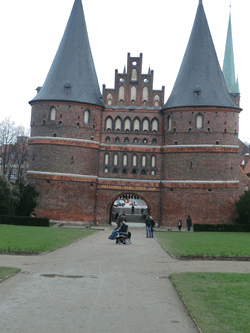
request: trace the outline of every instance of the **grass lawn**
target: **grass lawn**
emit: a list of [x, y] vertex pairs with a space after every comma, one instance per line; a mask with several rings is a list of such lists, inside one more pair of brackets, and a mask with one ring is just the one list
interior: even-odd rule
[[57, 228], [49, 227], [51, 228], [20, 226], [6, 226], [0, 225], [0, 252], [5, 252], [20, 253], [24, 252], [33, 253], [51, 251], [69, 244], [75, 241], [97, 232], [97, 230], [87, 229], [71, 229]]
[[17, 268], [7, 267], [0, 267], [0, 280], [6, 277], [7, 276], [12, 275], [10, 274], [16, 273], [20, 271], [21, 270]]
[[179, 257], [202, 257], [236, 257], [234, 258], [250, 257], [250, 233], [218, 232], [155, 232], [154, 235], [165, 249], [172, 254]]
[[226, 273], [181, 273], [171, 275], [170, 277], [189, 311], [201, 329], [202, 333], [249, 333], [250, 309], [250, 274]]

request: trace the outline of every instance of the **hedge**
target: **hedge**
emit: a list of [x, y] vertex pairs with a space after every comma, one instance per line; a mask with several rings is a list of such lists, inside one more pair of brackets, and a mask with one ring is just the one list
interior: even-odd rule
[[193, 224], [193, 230], [197, 232], [220, 232], [250, 232], [250, 225], [223, 224], [211, 225], [213, 224]]
[[28, 226], [45, 227], [49, 227], [49, 219], [47, 218], [40, 218], [21, 216], [0, 216], [0, 224], [11, 225]]

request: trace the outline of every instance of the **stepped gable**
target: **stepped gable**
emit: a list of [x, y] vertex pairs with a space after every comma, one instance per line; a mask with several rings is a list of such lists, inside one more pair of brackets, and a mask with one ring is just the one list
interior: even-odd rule
[[90, 46], [85, 19], [81, 0], [75, 0], [72, 11], [63, 36], [55, 57], [43, 86], [38, 92], [36, 96], [31, 102], [48, 100], [59, 101], [64, 101], [79, 102], [97, 105], [103, 105], [101, 98], [101, 94]]
[[190, 37], [181, 66], [174, 86], [171, 94], [163, 109], [192, 106], [213, 106], [235, 108], [240, 109], [231, 98], [228, 91], [218, 60], [202, 2], [200, 0], [198, 7], [194, 23]]

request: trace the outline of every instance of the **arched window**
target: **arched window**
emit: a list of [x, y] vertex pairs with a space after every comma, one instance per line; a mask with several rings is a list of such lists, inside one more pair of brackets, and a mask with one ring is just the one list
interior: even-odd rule
[[110, 92], [107, 96], [107, 103], [108, 105], [112, 105], [112, 95]]
[[172, 130], [172, 119], [171, 115], [168, 115], [167, 118], [167, 129], [168, 131]]
[[50, 109], [50, 119], [51, 121], [55, 121], [56, 119], [56, 109], [53, 105]]
[[143, 130], [144, 132], [148, 132], [149, 130], [149, 120], [148, 119], [144, 119], [142, 124]]
[[142, 167], [146, 167], [147, 164], [146, 155], [143, 155], [141, 161], [141, 165]]
[[111, 141], [109, 136], [105, 138], [105, 142], [107, 143], [111, 143], [109, 142]]
[[152, 126], [151, 124], [152, 128], [152, 132], [158, 132], [159, 128], [158, 124], [158, 120], [157, 119], [153, 119], [152, 122]]
[[90, 118], [90, 109], [89, 111], [88, 109], [84, 111], [84, 115], [83, 120], [84, 120], [84, 124], [89, 124]]
[[123, 166], [127, 166], [128, 164], [128, 157], [125, 153], [123, 156], [123, 163], [122, 161], [123, 165]]
[[132, 86], [131, 91], [131, 96], [130, 100], [133, 101], [137, 100], [136, 99], [136, 87], [134, 86]]
[[121, 127], [122, 123], [121, 118], [120, 119], [119, 117], [115, 119], [115, 131], [121, 131]]
[[131, 74], [131, 81], [137, 81], [137, 71], [134, 67], [134, 69], [132, 69]]
[[156, 167], [156, 158], [157, 157], [153, 156], [151, 158], [151, 167]]
[[154, 98], [154, 102], [155, 106], [159, 106], [160, 102], [160, 98], [159, 95], [155, 95]]
[[132, 164], [133, 166], [137, 166], [137, 155], [133, 155], [132, 160]]
[[112, 130], [112, 126], [113, 120], [111, 117], [107, 117], [109, 118], [106, 118], [105, 123], [105, 130], [107, 131], [111, 131]]
[[104, 164], [107, 165], [109, 164], [109, 154], [107, 153], [105, 153], [104, 158]]
[[203, 118], [201, 114], [198, 114], [196, 117], [196, 127], [197, 129], [201, 129], [203, 126]]
[[124, 100], [124, 87], [122, 86], [120, 86], [119, 91], [119, 98], [120, 102], [122, 100]]
[[133, 131], [135, 132], [139, 132], [140, 130], [140, 120], [137, 118], [134, 119], [133, 127]]
[[113, 165], [117, 166], [118, 164], [118, 154], [115, 153], [113, 157]]
[[144, 101], [148, 101], [148, 87], [144, 86], [143, 89], [143, 93], [142, 96], [143, 94], [142, 100]]
[[128, 131], [126, 132], [131, 131], [131, 122], [130, 118], [126, 118], [125, 122], [124, 123], [124, 131]]
[[118, 137], [115, 138], [115, 143], [118, 144], [120, 143], [120, 138]]

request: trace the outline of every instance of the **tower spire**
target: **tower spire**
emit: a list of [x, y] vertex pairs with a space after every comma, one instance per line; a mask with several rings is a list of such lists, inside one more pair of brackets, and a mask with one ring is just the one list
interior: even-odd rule
[[235, 69], [234, 59], [233, 44], [232, 32], [231, 13], [231, 1], [230, 3], [230, 7], [229, 20], [228, 27], [226, 44], [225, 51], [223, 66], [223, 73], [229, 93], [232, 94], [236, 93], [237, 95], [239, 92], [239, 88], [237, 80], [236, 82]]
[[31, 102], [38, 101], [52, 100], [78, 102], [96, 105], [103, 105], [101, 99], [101, 95], [93, 59], [89, 41], [87, 29], [81, 0], [75, 0], [65, 31], [58, 49], [43, 86], [36, 96]]
[[205, 13], [201, 0], [200, 0], [190, 38], [186, 50], [180, 69], [171, 94], [163, 109], [176, 107], [197, 106], [209, 106], [228, 107], [235, 108], [237, 106], [231, 98], [228, 93], [227, 87], [221, 70], [208, 24]]

